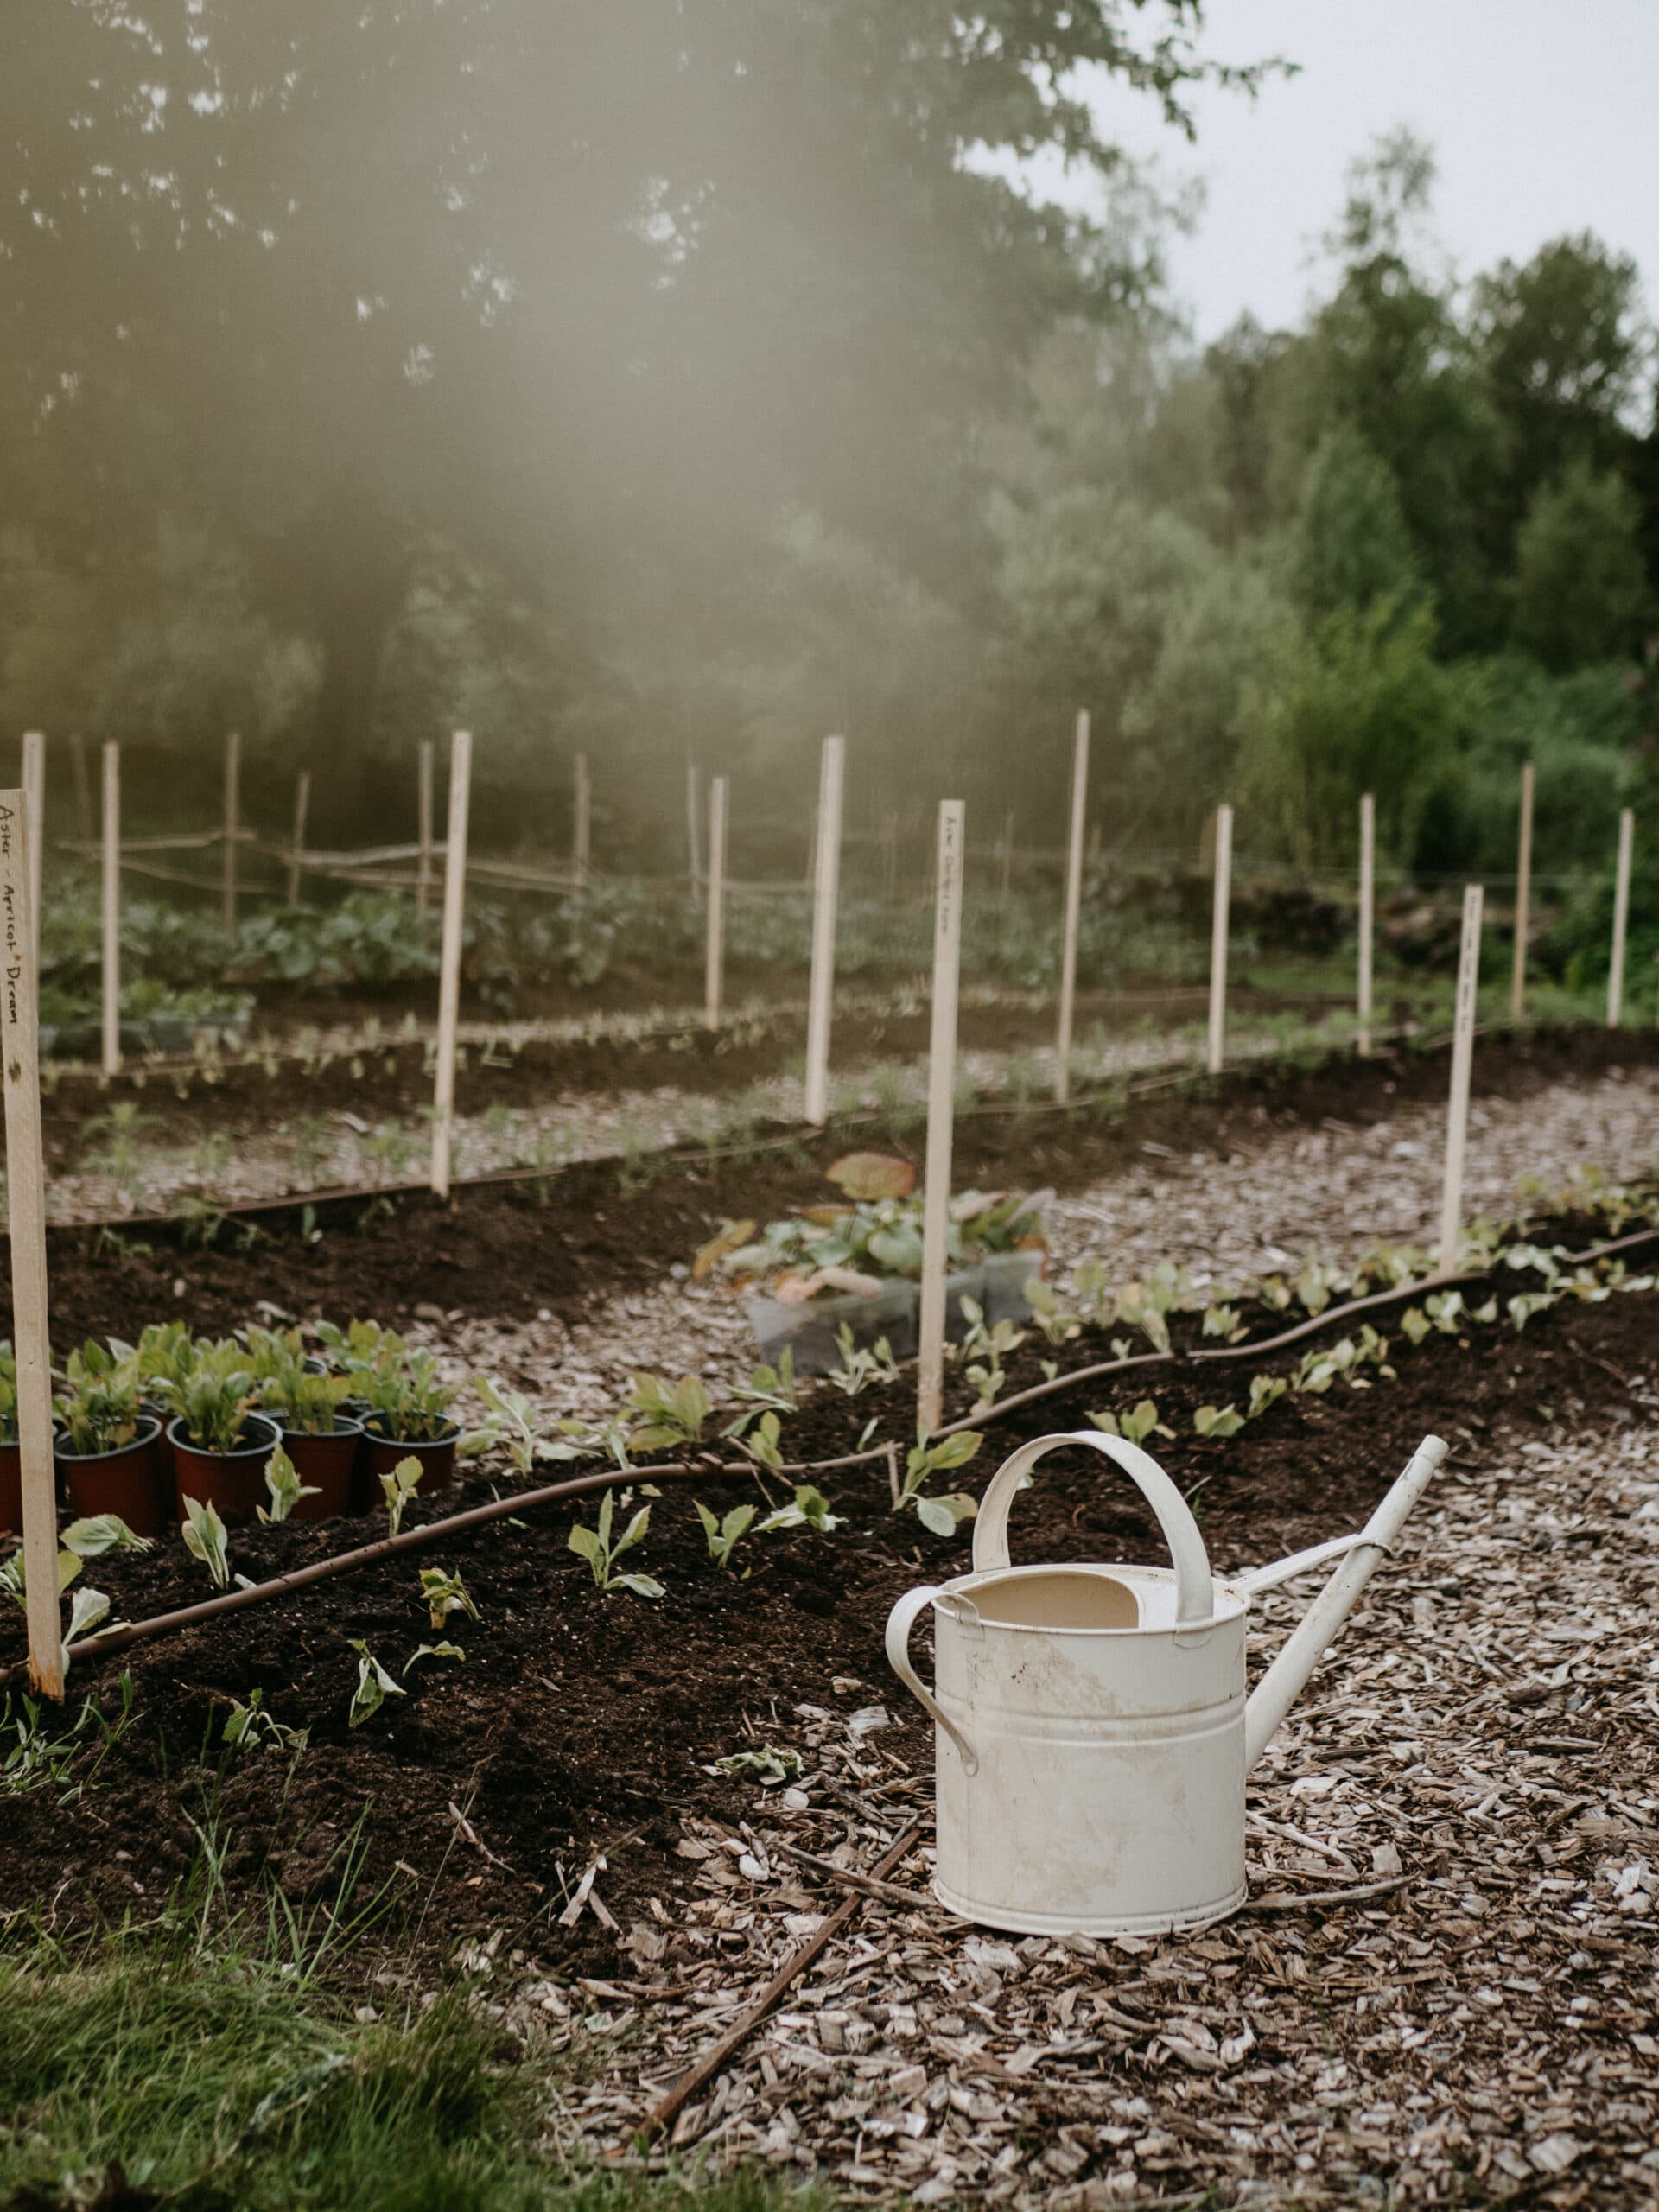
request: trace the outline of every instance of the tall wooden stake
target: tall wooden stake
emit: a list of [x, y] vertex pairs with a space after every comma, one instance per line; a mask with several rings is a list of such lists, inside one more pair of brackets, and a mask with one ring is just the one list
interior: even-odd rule
[[964, 810], [962, 801], [944, 801], [940, 804], [938, 832], [936, 920], [929, 1073], [929, 1103], [925, 1175], [924, 1247], [919, 1315], [918, 1424], [930, 1435], [941, 1426], [948, 1241], [952, 1172], [953, 1124], [963, 868]]
[[1006, 812], [1000, 857], [1000, 895], [1005, 900], [1009, 897], [1011, 890], [1011, 875], [1015, 822], [1014, 810], [1009, 810]]
[[469, 733], [457, 730], [453, 735], [449, 766], [448, 817], [446, 851], [434, 1116], [431, 1188], [442, 1199], [449, 1196], [461, 948], [463, 932], [472, 739]]
[[293, 830], [287, 881], [287, 902], [291, 906], [299, 903], [302, 859], [305, 845], [311, 779], [309, 768], [302, 768], [297, 772]]
[[435, 759], [435, 741], [423, 740], [419, 746], [417, 776], [417, 836], [419, 849], [417, 862], [416, 898], [417, 912], [424, 917], [429, 906], [433, 855]]
[[591, 850], [591, 785], [588, 758], [584, 753], [575, 756], [574, 769], [575, 784], [574, 800], [573, 865], [579, 889], [586, 887], [589, 874]]
[[1456, 1273], [1461, 1222], [1462, 1194], [1477, 1002], [1484, 896], [1481, 886], [1471, 884], [1465, 891], [1454, 1027], [1438, 1271], [1446, 1276]]
[[1532, 761], [1522, 766], [1510, 1005], [1511, 1019], [1517, 1022], [1522, 1018], [1529, 944], [1530, 882], [1532, 859], [1535, 772]]
[[71, 753], [76, 799], [78, 830], [80, 842], [89, 845], [93, 836], [92, 800], [87, 769], [86, 745], [81, 734], [76, 733], [70, 739]]
[[829, 1057], [834, 976], [844, 763], [844, 739], [834, 734], [823, 740], [821, 754], [820, 789], [817, 817], [814, 914], [805, 1074], [804, 1119], [812, 1126], [822, 1126], [829, 1116]]
[[3, 956], [3, 981], [0, 989], [0, 1065], [3, 1069], [7, 1184], [16, 1358], [29, 1668], [36, 1692], [60, 1701], [64, 1694], [48, 1306], [44, 1166], [38, 1068], [38, 975], [30, 901], [35, 861], [26, 790], [0, 791], [0, 951]]
[[689, 869], [692, 899], [695, 904], [700, 899], [702, 887], [702, 866], [700, 826], [700, 778], [696, 763], [688, 757], [686, 763], [686, 814]]
[[233, 730], [226, 737], [224, 776], [223, 926], [227, 936], [234, 936], [237, 925], [238, 874], [238, 847], [239, 823], [240, 733]]
[[1075, 1005], [1077, 955], [1080, 916], [1085, 810], [1088, 779], [1090, 723], [1088, 710], [1079, 711], [1076, 722], [1063, 927], [1062, 957], [1056, 1051], [1055, 1098], [1061, 1105], [1068, 1101]]
[[1375, 901], [1375, 803], [1373, 795], [1368, 792], [1361, 798], [1358, 923], [1357, 1048], [1361, 1057], [1370, 1056], [1373, 1005], [1373, 943]]
[[45, 793], [45, 738], [41, 732], [28, 732], [22, 740], [22, 784], [27, 812], [32, 954], [38, 966], [42, 909], [42, 869], [44, 849]]
[[1224, 1056], [1233, 824], [1233, 809], [1224, 803], [1217, 808], [1215, 832], [1215, 861], [1207, 1066], [1211, 1076], [1222, 1072]]
[[720, 1027], [723, 981], [723, 930], [727, 847], [728, 779], [718, 775], [711, 779], [709, 798], [705, 1024], [711, 1032]]
[[1634, 817], [1631, 809], [1621, 810], [1616, 874], [1614, 912], [1607, 998], [1607, 1027], [1614, 1030], [1621, 1026], [1630, 899], [1633, 854]]
[[118, 743], [108, 741], [102, 748], [102, 1069], [106, 1077], [118, 1072], [121, 1065], [119, 942], [120, 912], [120, 775]]

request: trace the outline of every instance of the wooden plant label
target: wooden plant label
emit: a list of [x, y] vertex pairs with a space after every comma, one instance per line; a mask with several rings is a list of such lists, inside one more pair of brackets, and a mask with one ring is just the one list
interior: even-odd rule
[[924, 1251], [919, 1313], [918, 1422], [930, 1435], [941, 1426], [948, 1242], [952, 1170], [953, 1125], [963, 872], [964, 808], [961, 801], [944, 801], [940, 804], [938, 831], [936, 919], [929, 1072], [929, 1099], [925, 1176]]
[[119, 930], [120, 923], [120, 776], [118, 744], [111, 741], [102, 747], [102, 1069], [108, 1077], [118, 1072], [121, 1064], [119, 997], [120, 990]]
[[38, 963], [42, 905], [42, 874], [44, 848], [45, 793], [45, 736], [41, 731], [25, 732], [22, 741], [22, 771], [23, 801], [29, 830], [29, 909], [33, 955]]
[[1076, 723], [1068, 842], [1056, 1057], [1055, 1096], [1057, 1103], [1064, 1104], [1068, 1100], [1074, 1020], [1077, 956], [1080, 917], [1084, 823], [1088, 779], [1090, 723], [1087, 710], [1079, 712]]
[[711, 1032], [718, 1030], [721, 1021], [723, 982], [723, 926], [726, 868], [728, 779], [721, 775], [711, 779], [709, 801], [705, 1025]]
[[448, 823], [446, 852], [433, 1130], [431, 1188], [442, 1199], [449, 1196], [461, 947], [463, 934], [471, 757], [471, 734], [457, 730], [453, 736], [450, 760]]
[[829, 1052], [832, 1010], [844, 765], [844, 739], [836, 734], [824, 739], [822, 749], [814, 873], [815, 890], [804, 1113], [809, 1124], [821, 1127], [829, 1117]]
[[1215, 830], [1215, 863], [1207, 1065], [1211, 1076], [1222, 1072], [1224, 1057], [1232, 849], [1233, 809], [1224, 803], [1217, 809]]
[[301, 876], [306, 836], [311, 779], [308, 767], [299, 770], [296, 782], [293, 832], [289, 855], [286, 897], [289, 906], [297, 904], [300, 897]]
[[426, 739], [420, 743], [418, 760], [417, 802], [417, 836], [419, 847], [416, 884], [417, 912], [424, 916], [429, 904], [433, 849], [435, 756], [434, 741]]
[[1465, 892], [1456, 1002], [1438, 1271], [1444, 1276], [1455, 1274], [1457, 1268], [1474, 1033], [1478, 1001], [1478, 966], [1484, 900], [1482, 887], [1471, 884]]
[[1511, 1019], [1519, 1022], [1523, 1014], [1529, 925], [1529, 900], [1532, 858], [1535, 779], [1534, 765], [1529, 760], [1522, 766], [1521, 794], [1510, 1006]]
[[574, 768], [575, 784], [574, 805], [573, 861], [578, 888], [586, 888], [589, 869], [591, 849], [591, 786], [588, 758], [584, 753], [575, 756]]
[[1369, 792], [1361, 798], [1358, 918], [1357, 1049], [1361, 1057], [1370, 1056], [1373, 1007], [1373, 947], [1375, 896], [1375, 800]]
[[1617, 1030], [1621, 1025], [1633, 853], [1634, 817], [1631, 809], [1621, 810], [1615, 884], [1615, 899], [1607, 999], [1607, 1027]]
[[223, 926], [227, 936], [234, 936], [237, 925], [238, 885], [238, 845], [239, 832], [239, 791], [241, 746], [240, 733], [233, 730], [226, 737], [224, 778]]
[[48, 1334], [44, 1167], [38, 1067], [37, 978], [31, 903], [33, 862], [25, 792], [0, 790], [0, 1046], [3, 1050], [8, 1211], [14, 1311], [29, 1674], [36, 1691], [59, 1700], [64, 1693]]
[[686, 811], [689, 874], [693, 903], [696, 903], [700, 898], [702, 874], [700, 845], [700, 778], [697, 765], [688, 757], [686, 764]]

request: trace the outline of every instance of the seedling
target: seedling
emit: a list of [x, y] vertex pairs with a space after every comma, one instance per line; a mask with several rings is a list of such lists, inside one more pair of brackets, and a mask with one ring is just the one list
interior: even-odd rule
[[196, 1346], [193, 1363], [181, 1380], [157, 1376], [156, 1392], [181, 1414], [187, 1440], [194, 1448], [209, 1452], [230, 1453], [239, 1445], [248, 1416], [257, 1402], [259, 1390], [245, 1348], [230, 1338]]
[[758, 1462], [776, 1471], [782, 1464], [779, 1421], [776, 1414], [769, 1412], [764, 1414], [746, 1440], [741, 1440], [743, 1448]]
[[913, 1506], [921, 1524], [937, 1535], [952, 1536], [960, 1522], [976, 1515], [978, 1503], [969, 1494], [961, 1492], [933, 1497], [921, 1495], [921, 1485], [932, 1475], [954, 1470], [975, 1457], [983, 1440], [979, 1433], [965, 1432], [931, 1443], [925, 1428], [918, 1423], [917, 1444], [907, 1453], [905, 1477], [893, 1508], [902, 1512]]
[[391, 1348], [391, 1340], [384, 1343], [372, 1366], [360, 1376], [359, 1392], [369, 1407], [365, 1425], [376, 1434], [396, 1442], [436, 1442], [453, 1427], [448, 1412], [454, 1393], [440, 1376], [435, 1355], [426, 1350], [408, 1353]]
[[[106, 1719], [93, 1699], [88, 1696], [73, 1724], [58, 1738], [48, 1733], [41, 1703], [25, 1694], [21, 1700], [21, 1713], [14, 1715], [9, 1694], [0, 1710], [0, 1730], [9, 1730], [16, 1739], [0, 1764], [0, 1786], [18, 1796], [43, 1783], [59, 1787], [60, 1804], [72, 1803], [91, 1783], [130, 1721], [134, 1690], [130, 1673], [124, 1672], [119, 1681], [123, 1711], [114, 1721]], [[101, 1738], [95, 1759], [88, 1769], [71, 1780], [71, 1768], [97, 1735]]]
[[80, 1560], [100, 1556], [117, 1549], [143, 1551], [152, 1548], [152, 1540], [139, 1535], [118, 1515], [109, 1513], [78, 1519], [62, 1531], [59, 1541], [64, 1550]]
[[983, 1412], [992, 1406], [1007, 1382], [1003, 1357], [1025, 1343], [1027, 1333], [1006, 1317], [987, 1328], [982, 1307], [973, 1298], [963, 1296], [959, 1303], [969, 1325], [962, 1347], [964, 1355], [977, 1351], [984, 1356], [966, 1369], [968, 1379], [975, 1384], [976, 1392], [976, 1412]]
[[464, 1649], [450, 1642], [444, 1641], [435, 1643], [423, 1643], [418, 1646], [403, 1668], [402, 1673], [406, 1676], [411, 1669], [424, 1658], [442, 1658], [464, 1662], [466, 1656]]
[[631, 1573], [618, 1574], [614, 1563], [642, 1540], [649, 1523], [651, 1508], [647, 1504], [634, 1514], [623, 1535], [613, 1545], [611, 1535], [615, 1500], [613, 1491], [607, 1491], [600, 1504], [597, 1531], [578, 1522], [569, 1530], [568, 1548], [588, 1560], [595, 1586], [603, 1592], [617, 1586], [643, 1597], [658, 1598], [665, 1595], [664, 1586], [650, 1576]]
[[729, 1570], [734, 1548], [754, 1521], [756, 1507], [747, 1503], [732, 1508], [720, 1519], [700, 1501], [693, 1501], [705, 1533], [709, 1557], [721, 1571]]
[[452, 1614], [460, 1612], [476, 1621], [480, 1617], [475, 1605], [460, 1575], [441, 1568], [424, 1568], [419, 1571], [423, 1593], [428, 1605], [432, 1630], [441, 1631]]
[[827, 1379], [850, 1398], [872, 1384], [897, 1382], [899, 1371], [886, 1336], [879, 1338], [873, 1347], [855, 1346], [849, 1325], [842, 1322], [835, 1338], [841, 1355], [842, 1366], [830, 1370]]
[[1092, 1425], [1103, 1433], [1120, 1436], [1136, 1445], [1141, 1444], [1149, 1434], [1156, 1433], [1170, 1440], [1174, 1440], [1174, 1432], [1160, 1421], [1156, 1403], [1150, 1399], [1143, 1399], [1127, 1413], [1116, 1415], [1109, 1411], [1090, 1413], [1089, 1418]]
[[1269, 1374], [1260, 1374], [1252, 1378], [1247, 1419], [1257, 1418], [1286, 1395], [1289, 1386], [1284, 1378]]
[[641, 1372], [635, 1373], [630, 1406], [644, 1421], [632, 1431], [631, 1441], [633, 1450], [649, 1452], [699, 1441], [710, 1409], [707, 1391], [698, 1377], [685, 1376], [672, 1388], [662, 1378]]
[[1236, 1306], [1218, 1302], [1207, 1307], [1203, 1316], [1202, 1332], [1207, 1338], [1217, 1338], [1229, 1344], [1241, 1342], [1249, 1332]]
[[1220, 1409], [1211, 1405], [1202, 1406], [1196, 1410], [1193, 1418], [1194, 1430], [1199, 1437], [1225, 1440], [1236, 1434], [1244, 1425], [1246, 1416], [1240, 1414], [1231, 1403]]
[[[503, 1442], [514, 1469], [523, 1478], [531, 1476], [537, 1459], [569, 1459], [578, 1456], [578, 1446], [549, 1437], [539, 1426], [539, 1409], [529, 1397], [488, 1376], [474, 1377], [474, 1387], [487, 1409], [485, 1426], [462, 1437], [459, 1448], [463, 1456], [473, 1457], [496, 1444]], [[580, 1424], [561, 1423], [559, 1427], [580, 1428]]]
[[214, 1584], [220, 1588], [228, 1586], [231, 1578], [226, 1553], [226, 1532], [221, 1518], [211, 1501], [204, 1504], [187, 1495], [183, 1497], [184, 1513], [180, 1529], [188, 1551], [205, 1565]]
[[388, 1515], [388, 1536], [395, 1536], [399, 1533], [404, 1508], [419, 1487], [423, 1471], [421, 1461], [412, 1454], [397, 1463], [390, 1474], [383, 1473], [379, 1478]]
[[321, 1494], [317, 1487], [302, 1484], [286, 1451], [279, 1444], [267, 1462], [264, 1478], [272, 1503], [269, 1513], [263, 1506], [256, 1509], [260, 1522], [272, 1523], [285, 1522], [302, 1497]]
[[89, 1456], [114, 1452], [131, 1441], [137, 1432], [143, 1388], [132, 1357], [122, 1361], [113, 1351], [90, 1340], [69, 1357], [64, 1371], [67, 1391], [53, 1399], [53, 1410], [68, 1438], [71, 1449], [79, 1455]]
[[348, 1726], [354, 1727], [369, 1719], [380, 1708], [387, 1696], [404, 1697], [406, 1692], [372, 1655], [365, 1641], [351, 1638], [349, 1647], [359, 1656], [358, 1684], [348, 1711]]
[[811, 1484], [796, 1485], [792, 1503], [774, 1510], [760, 1524], [757, 1534], [806, 1527], [822, 1534], [829, 1534], [843, 1524], [843, 1519], [830, 1510], [828, 1499]]
[[309, 1731], [282, 1723], [263, 1707], [263, 1689], [252, 1688], [246, 1706], [236, 1700], [221, 1731], [223, 1743], [226, 1748], [253, 1749], [262, 1747], [298, 1755], [308, 1747]]

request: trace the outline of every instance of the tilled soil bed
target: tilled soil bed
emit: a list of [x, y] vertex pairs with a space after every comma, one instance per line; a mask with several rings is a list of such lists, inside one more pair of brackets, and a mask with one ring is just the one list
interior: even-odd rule
[[[628, 1970], [613, 1929], [589, 1914], [560, 1923], [579, 1876], [602, 1855], [597, 1892], [622, 1930], [662, 1899], [672, 1921], [690, 1870], [675, 1853], [686, 1815], [741, 1820], [754, 1789], [714, 1769], [724, 1754], [801, 1741], [800, 1710], [886, 1706], [889, 1720], [870, 1739], [881, 1768], [898, 1780], [930, 1765], [929, 1734], [881, 1656], [885, 1617], [902, 1590], [964, 1568], [965, 1532], [949, 1543], [892, 1512], [880, 1464], [823, 1476], [843, 1528], [749, 1537], [726, 1573], [712, 1567], [691, 1502], [765, 1503], [762, 1484], [710, 1457], [706, 1477], [662, 1485], [645, 1541], [623, 1561], [666, 1586], [660, 1600], [601, 1591], [566, 1541], [574, 1517], [593, 1525], [596, 1505], [543, 1509], [144, 1644], [86, 1672], [85, 1689], [113, 1713], [123, 1668], [132, 1675], [132, 1716], [85, 1793], [60, 1804], [46, 1789], [9, 1803], [0, 1845], [0, 1911], [49, 1907], [57, 1929], [155, 1911], [213, 1834], [232, 1897], [271, 1879], [296, 1904], [330, 1900], [353, 1866], [357, 1904], [380, 1896], [400, 1955], [448, 1957], [461, 1937], [496, 1936], [543, 1959], [602, 1974]], [[1655, 1299], [1638, 1292], [1550, 1311], [1518, 1336], [1502, 1325], [1395, 1348], [1397, 1378], [1286, 1399], [1224, 1444], [1193, 1436], [1193, 1408], [1238, 1389], [1182, 1364], [1090, 1382], [1012, 1412], [988, 1430], [979, 1459], [931, 1487], [980, 1486], [1022, 1438], [1084, 1426], [1090, 1410], [1151, 1395], [1175, 1438], [1148, 1440], [1196, 1507], [1217, 1570], [1255, 1563], [1356, 1525], [1428, 1430], [1449, 1438], [1454, 1466], [1478, 1466], [1497, 1420], [1548, 1442], [1596, 1407], [1624, 1406], [1655, 1358]], [[1129, 1490], [1077, 1450], [1050, 1460], [1014, 1516], [1015, 1558], [1160, 1558], [1157, 1538]], [[791, 1459], [827, 1459], [854, 1450], [874, 1417], [886, 1435], [903, 1435], [911, 1382], [890, 1394], [817, 1392], [785, 1427]], [[116, 1618], [141, 1618], [209, 1594], [205, 1576], [173, 1539], [150, 1554], [92, 1560], [84, 1579], [111, 1594]], [[382, 1533], [380, 1516], [365, 1523], [292, 1524], [232, 1533], [231, 1567], [256, 1580]], [[423, 1564], [460, 1571], [480, 1612], [443, 1630], [467, 1656], [401, 1672], [417, 1643], [435, 1642], [416, 1574]], [[304, 1755], [220, 1749], [222, 1722], [256, 1688], [276, 1721], [309, 1732]], [[346, 1724], [359, 1667], [351, 1638], [363, 1639], [405, 1688], [360, 1728]], [[493, 1463], [443, 1503], [449, 1511], [512, 1480]], [[21, 1615], [0, 1619], [0, 1660], [21, 1655]], [[1009, 1389], [1036, 1379], [1036, 1345], [1011, 1367]], [[1067, 1368], [1110, 1353], [1086, 1341], [1066, 1348]], [[1544, 1700], [1525, 1725], [1559, 1728], [1558, 1700]], [[1582, 1541], [1624, 1542], [1611, 1523]]]

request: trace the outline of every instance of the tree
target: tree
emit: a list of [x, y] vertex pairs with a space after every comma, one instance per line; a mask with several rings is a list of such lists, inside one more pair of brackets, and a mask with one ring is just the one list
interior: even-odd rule
[[1288, 563], [1290, 588], [1300, 607], [1316, 618], [1344, 607], [1365, 612], [1384, 600], [1401, 611], [1422, 600], [1421, 566], [1405, 522], [1397, 486], [1389, 468], [1369, 449], [1355, 427], [1344, 423], [1327, 434], [1310, 458], [1304, 474], [1298, 511], [1291, 533]]
[[1636, 644], [1642, 615], [1652, 606], [1638, 541], [1642, 518], [1635, 495], [1616, 474], [1598, 472], [1586, 461], [1578, 461], [1535, 494], [1517, 537], [1513, 623], [1514, 641], [1548, 666], [1560, 671], [1630, 653]]

